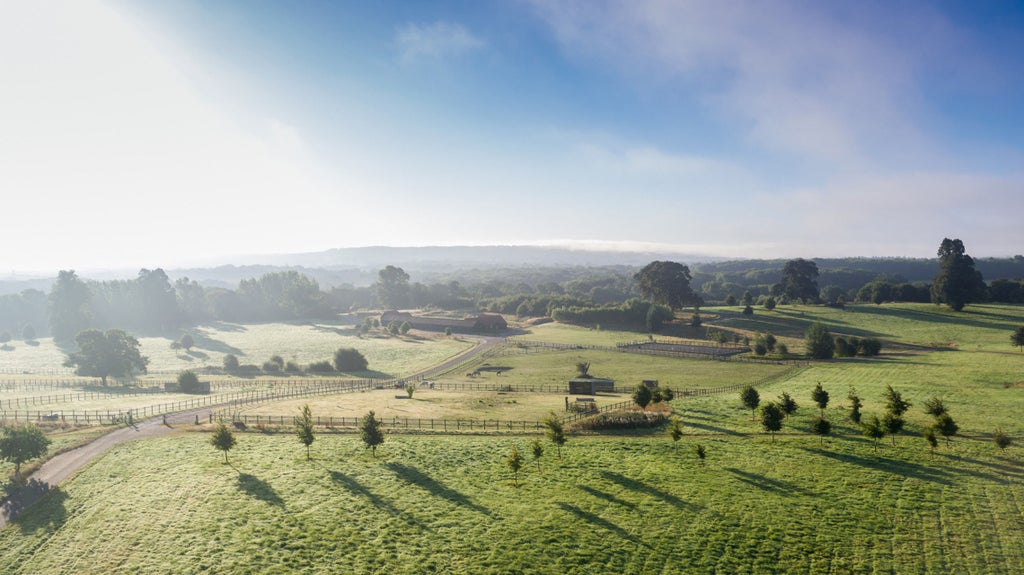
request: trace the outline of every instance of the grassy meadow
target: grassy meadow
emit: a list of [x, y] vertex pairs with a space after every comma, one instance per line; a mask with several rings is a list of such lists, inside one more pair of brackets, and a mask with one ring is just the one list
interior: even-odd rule
[[[83, 470], [0, 534], [0, 572], [9, 573], [913, 573], [1024, 573], [1024, 368], [1024, 354], [1009, 345], [1009, 333], [1024, 322], [1024, 307], [977, 305], [958, 315], [937, 307], [911, 304], [830, 308], [787, 306], [746, 316], [721, 307], [713, 323], [745, 333], [769, 331], [797, 346], [809, 322], [823, 321], [833, 333], [883, 339], [881, 357], [825, 360], [802, 368], [754, 363], [705, 361], [583, 350], [541, 351], [511, 347], [478, 359], [436, 380], [449, 383], [564, 385], [579, 361], [591, 362], [591, 373], [631, 386], [646, 378], [676, 387], [711, 387], [756, 381], [763, 402], [788, 392], [800, 405], [773, 442], [734, 393], [676, 399], [672, 404], [686, 432], [677, 446], [663, 429], [633, 434], [571, 435], [560, 460], [549, 442], [538, 470], [528, 448], [536, 435], [448, 436], [390, 434], [374, 459], [354, 434], [318, 434], [311, 462], [292, 433], [241, 433], [229, 466], [208, 443], [209, 433], [187, 433], [121, 445]], [[563, 405], [561, 394], [420, 390], [412, 400], [394, 400], [397, 389], [308, 399], [316, 416], [396, 407], [413, 413], [497, 418]], [[864, 403], [864, 416], [882, 415], [887, 384], [912, 402], [902, 434], [871, 442], [850, 421], [847, 394], [854, 387]], [[920, 434], [932, 423], [922, 406], [931, 397], [940, 397], [961, 429], [932, 452]], [[823, 441], [809, 432], [818, 412], [810, 393], [819, 382], [831, 397], [825, 415], [834, 429]], [[533, 335], [542, 341], [574, 333], [619, 339], [624, 333], [541, 325]], [[504, 460], [514, 444], [526, 460], [516, 488]], [[254, 413], [294, 414], [305, 400], [256, 405]], [[990, 438], [1000, 426], [1015, 442], [1000, 452]], [[485, 364], [505, 369], [470, 377], [466, 373]], [[693, 450], [698, 442], [707, 448], [707, 461], [700, 466]]]
[[[168, 375], [183, 370], [208, 366], [221, 367], [226, 354], [235, 354], [242, 364], [260, 365], [274, 355], [279, 355], [287, 361], [295, 361], [304, 366], [314, 361], [331, 360], [338, 347], [356, 347], [369, 361], [370, 374], [387, 377], [409, 375], [436, 365], [471, 348], [476, 343], [471, 340], [434, 334], [414, 334], [390, 337], [377, 334], [360, 337], [349, 325], [294, 323], [235, 324], [220, 322], [185, 330], [194, 337], [195, 345], [190, 351], [171, 349], [171, 344], [180, 334], [170, 337], [139, 337], [141, 353], [150, 359], [149, 370], [154, 374], [141, 379], [168, 379]], [[14, 341], [13, 350], [0, 352], [0, 373], [31, 378], [37, 375], [20, 374], [22, 371], [45, 374], [57, 371], [70, 374], [71, 370], [61, 368], [66, 353], [49, 338], [41, 338], [36, 346]]]

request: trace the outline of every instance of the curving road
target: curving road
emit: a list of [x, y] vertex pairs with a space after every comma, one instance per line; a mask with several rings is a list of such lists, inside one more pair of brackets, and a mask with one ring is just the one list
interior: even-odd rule
[[[194, 425], [208, 420], [212, 411], [229, 404], [216, 405], [169, 414], [164, 418], [160, 416], [138, 422], [134, 425], [115, 430], [87, 444], [53, 457], [27, 478], [26, 486], [7, 498], [0, 507], [0, 528], [4, 528], [16, 516], [93, 459], [118, 444], [134, 440], [165, 435], [182, 426]], [[464, 353], [454, 357], [443, 363], [405, 378], [410, 379], [423, 378], [449, 369], [504, 342], [503, 337], [474, 336], [480, 343]]]

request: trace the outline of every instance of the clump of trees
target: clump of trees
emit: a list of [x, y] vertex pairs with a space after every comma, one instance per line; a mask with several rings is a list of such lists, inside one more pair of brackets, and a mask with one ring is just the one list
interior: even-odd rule
[[364, 355], [354, 348], [343, 347], [336, 350], [334, 357], [334, 368], [340, 372], [349, 372], [366, 371], [368, 367], [368, 362]]

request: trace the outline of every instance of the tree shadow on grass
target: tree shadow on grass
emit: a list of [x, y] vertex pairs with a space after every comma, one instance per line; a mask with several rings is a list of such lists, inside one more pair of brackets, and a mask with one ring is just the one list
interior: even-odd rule
[[28, 483], [12, 492], [0, 508], [0, 515], [18, 525], [20, 532], [25, 535], [33, 534], [41, 529], [52, 532], [61, 527], [67, 519], [67, 512], [65, 506], [67, 495], [60, 488], [32, 478]]
[[587, 493], [604, 500], [613, 503], [632, 509], [633, 509], [637, 506], [632, 503], [619, 498], [609, 493], [584, 485], [576, 485], [579, 489]]
[[628, 489], [639, 492], [658, 499], [670, 504], [679, 509], [694, 511], [700, 508], [700, 506], [685, 501], [671, 494], [632, 478], [627, 477], [619, 473], [603, 470], [600, 475], [605, 479]]
[[966, 469], [960, 466], [955, 467], [957, 472], [1004, 483], [1009, 479], [1020, 481], [1024, 479], [1024, 469], [1019, 465], [1007, 465], [991, 461], [986, 461], [951, 453], [946, 453], [939, 451], [934, 454], [952, 461], [950, 462], [968, 463], [992, 470], [1006, 476], [999, 476], [987, 473]]
[[683, 422], [685, 426], [691, 427], [714, 433], [719, 433], [739, 437], [744, 437], [747, 435], [730, 429], [717, 426], [714, 426], [707, 424], [693, 422], [692, 420], [686, 420], [685, 417]]
[[905, 461], [882, 457], [876, 457], [868, 458], [846, 453], [834, 452], [818, 448], [805, 448], [805, 451], [846, 463], [916, 479], [938, 483], [942, 485], [953, 485], [954, 481], [950, 473], [943, 470]]
[[365, 497], [373, 505], [391, 515], [402, 519], [410, 525], [414, 525], [432, 532], [433, 530], [421, 524], [408, 514], [400, 510], [390, 503], [372, 492], [353, 478], [341, 472], [333, 470], [328, 470], [329, 475], [334, 482], [340, 485], [355, 495]]
[[238, 486], [239, 490], [258, 500], [266, 502], [272, 505], [284, 508], [285, 504], [283, 500], [276, 492], [270, 484], [263, 480], [253, 475], [245, 473], [239, 473], [238, 478]]
[[775, 479], [768, 478], [761, 474], [752, 473], [733, 468], [725, 468], [725, 470], [733, 474], [737, 480], [759, 489], [776, 493], [787, 496], [799, 495], [800, 496], [814, 496], [814, 494], [807, 490], [799, 487], [792, 483]]
[[391, 462], [384, 465], [395, 473], [399, 478], [429, 491], [433, 495], [452, 502], [487, 516], [492, 516], [492, 512], [487, 508], [475, 503], [465, 495], [447, 486], [413, 467]]
[[650, 547], [637, 539], [621, 527], [592, 513], [585, 511], [577, 506], [561, 502], [556, 504], [563, 510], [572, 514], [579, 519], [612, 532], [622, 538], [631, 542], [647, 547]]

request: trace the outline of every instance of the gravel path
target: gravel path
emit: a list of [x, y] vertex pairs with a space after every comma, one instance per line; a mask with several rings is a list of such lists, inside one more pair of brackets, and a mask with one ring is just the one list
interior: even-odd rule
[[[93, 459], [114, 446], [128, 441], [165, 435], [180, 427], [208, 421], [212, 410], [220, 408], [225, 405], [215, 405], [166, 415], [166, 423], [162, 416], [138, 422], [134, 425], [115, 430], [87, 444], [53, 457], [44, 464], [28, 478], [26, 486], [5, 500], [0, 507], [0, 528], [4, 528], [16, 516]], [[439, 365], [408, 377], [407, 379], [427, 377], [432, 374], [442, 372], [483, 352], [503, 342], [503, 337], [476, 337], [481, 343], [468, 351]]]

